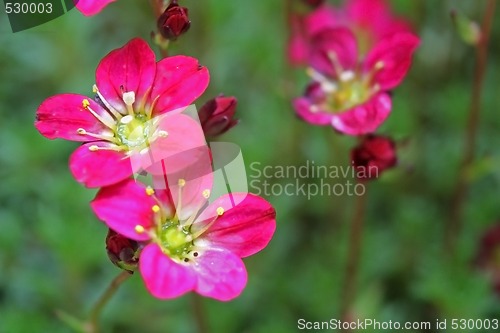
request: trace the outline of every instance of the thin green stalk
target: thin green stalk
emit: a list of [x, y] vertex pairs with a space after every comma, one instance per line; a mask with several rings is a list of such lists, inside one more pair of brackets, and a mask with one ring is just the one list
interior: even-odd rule
[[106, 290], [101, 296], [95, 304], [92, 309], [90, 313], [89, 319], [86, 324], [87, 333], [99, 333], [99, 318], [105, 306], [116, 292], [123, 282], [124, 282], [132, 275], [127, 271], [122, 271], [118, 276], [114, 278]]

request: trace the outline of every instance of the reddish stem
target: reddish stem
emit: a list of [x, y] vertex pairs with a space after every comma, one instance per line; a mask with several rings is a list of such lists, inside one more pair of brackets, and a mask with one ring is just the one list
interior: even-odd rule
[[356, 197], [353, 219], [351, 223], [347, 264], [345, 274], [345, 278], [342, 291], [341, 308], [341, 319], [344, 321], [350, 321], [350, 312], [356, 296], [358, 270], [363, 238], [363, 229], [367, 198], [367, 194], [366, 192], [362, 195]]
[[485, 75], [487, 67], [488, 48], [496, 4], [496, 0], [488, 0], [481, 28], [482, 37], [476, 48], [475, 66], [470, 108], [464, 138], [464, 153], [459, 172], [455, 189], [452, 196], [450, 213], [445, 234], [445, 249], [449, 255], [454, 256], [456, 251], [456, 243], [461, 231], [462, 225], [462, 213], [463, 207], [469, 188], [468, 171], [474, 160], [477, 134], [480, 117], [481, 101]]

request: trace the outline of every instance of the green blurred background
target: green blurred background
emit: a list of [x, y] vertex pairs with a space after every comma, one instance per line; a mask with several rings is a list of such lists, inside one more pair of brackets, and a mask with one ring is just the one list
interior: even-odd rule
[[[500, 104], [500, 18], [494, 23], [477, 148], [477, 162], [471, 171], [471, 189], [464, 208], [464, 227], [458, 242], [458, 259], [450, 261], [443, 250], [444, 226], [463, 148], [463, 133], [469, 107], [475, 51], [458, 39], [448, 14], [453, 7], [478, 20], [482, 17], [485, 0], [393, 0], [393, 9], [413, 22], [422, 40], [409, 76], [395, 92], [393, 113], [378, 132], [393, 136], [399, 143], [399, 167], [370, 185], [359, 278], [354, 311], [355, 317], [397, 321], [433, 321], [437, 318], [500, 318], [500, 300], [492, 291], [490, 280], [472, 264], [481, 234], [499, 218]], [[118, 271], [108, 260], [103, 246], [107, 228], [95, 218], [88, 204], [96, 192], [82, 187], [73, 180], [68, 169], [68, 157], [78, 144], [61, 140], [49, 141], [33, 128], [35, 110], [46, 97], [65, 92], [90, 94], [98, 61], [106, 54], [137, 35], [148, 40], [155, 23], [147, 1], [119, 0], [94, 17], [86, 18], [75, 10], [51, 22], [27, 31], [12, 34], [5, 13], [0, 14], [0, 333], [71, 332], [54, 314], [57, 308], [82, 318]], [[303, 165], [307, 159], [319, 165], [346, 165], [355, 139], [338, 135], [328, 127], [314, 127], [297, 120], [289, 103], [292, 97], [300, 94], [308, 79], [302, 70], [291, 70], [284, 59], [287, 31], [283, 1], [187, 0], [181, 2], [191, 10], [192, 29], [173, 46], [172, 54], [185, 54], [197, 57], [211, 72], [210, 88], [197, 105], [221, 92], [238, 97], [240, 124], [220, 139], [241, 145], [247, 167], [253, 162], [269, 165]], [[311, 199], [286, 195], [266, 197], [277, 209], [278, 230], [267, 249], [246, 260], [250, 280], [242, 296], [227, 304], [205, 299], [201, 300], [211, 332], [281, 333], [298, 331], [296, 320], [323, 321], [339, 317], [350, 220], [353, 214], [353, 196], [317, 196]], [[196, 332], [192, 294], [170, 301], [158, 301], [148, 294], [138, 273], [122, 287], [103, 313], [103, 332]], [[291, 180], [273, 179], [277, 183]]]

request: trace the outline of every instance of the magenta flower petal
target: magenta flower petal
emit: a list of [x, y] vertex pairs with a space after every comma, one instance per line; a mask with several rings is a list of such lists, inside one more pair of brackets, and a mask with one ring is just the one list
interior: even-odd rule
[[374, 70], [380, 64], [382, 68], [378, 70], [373, 79], [375, 83], [379, 84], [382, 90], [389, 90], [399, 85], [408, 72], [412, 62], [412, 56], [419, 43], [419, 38], [413, 34], [407, 33], [400, 33], [385, 39], [380, 42], [370, 51], [364, 64], [364, 71], [369, 72]]
[[115, 1], [117, 0], [73, 0], [76, 5], [76, 8], [86, 16], [90, 16], [94, 15], [98, 13], [106, 6], [110, 3]]
[[394, 16], [387, 1], [383, 0], [349, 0], [346, 5], [346, 14], [353, 25], [372, 35], [373, 42], [400, 32], [411, 32], [411, 25], [405, 21]]
[[276, 213], [273, 207], [267, 201], [260, 197], [252, 194], [232, 193], [223, 196], [219, 198], [212, 203], [204, 210], [195, 223], [194, 228], [200, 228], [213, 220], [217, 213], [217, 209], [221, 206], [224, 210], [223, 216], [218, 216], [216, 220], [203, 235], [203, 238], [209, 241], [215, 246], [227, 249], [240, 257], [246, 257], [254, 254], [260, 251], [267, 246], [271, 239], [276, 228], [276, 223], [275, 219]]
[[107, 142], [91, 142], [83, 145], [76, 149], [70, 157], [69, 166], [72, 173], [76, 180], [81, 183], [90, 188], [94, 188], [111, 185], [121, 181], [128, 177], [132, 174], [132, 166], [130, 160], [123, 153], [112, 150], [102, 150], [92, 151], [88, 148], [92, 146], [104, 147], [108, 148], [114, 145]]
[[247, 273], [244, 264], [240, 258], [234, 254], [226, 250], [218, 249], [212, 249], [202, 253], [193, 268], [197, 274], [196, 292], [204, 296], [210, 297], [222, 301], [228, 301], [240, 295], [247, 283]]
[[385, 93], [381, 93], [374, 96], [367, 102], [342, 113], [334, 114], [332, 121], [332, 126], [340, 132], [349, 135], [361, 135], [374, 132], [385, 120], [389, 115], [391, 111], [392, 103], [390, 96]]
[[317, 125], [330, 125], [332, 121], [334, 115], [331, 113], [324, 112], [320, 110], [311, 111], [314, 109], [311, 104], [308, 98], [302, 97], [300, 98], [296, 98], [293, 103], [297, 115], [305, 121], [312, 124]]
[[189, 266], [177, 263], [164, 254], [157, 244], [149, 244], [141, 252], [139, 263], [139, 268], [147, 289], [155, 297], [162, 299], [170, 299], [178, 297], [194, 289], [196, 284], [196, 277], [194, 272]]
[[151, 96], [153, 100], [159, 96], [153, 115], [158, 115], [179, 108], [188, 106], [205, 91], [209, 82], [209, 73], [206, 67], [200, 66], [197, 60], [193, 58], [185, 56], [174, 56], [163, 59], [157, 63], [157, 73]]
[[99, 219], [106, 223], [107, 226], [116, 232], [128, 238], [139, 241], [149, 240], [150, 236], [146, 233], [137, 233], [135, 229], [137, 225], [141, 225], [146, 230], [154, 225], [154, 214], [152, 207], [158, 203], [152, 197], [147, 195], [145, 188], [137, 183], [131, 178], [120, 183], [100, 189], [91, 204], [92, 209]]
[[88, 132], [100, 134], [109, 129], [101, 123], [89, 112], [84, 108], [82, 102], [85, 100], [89, 101], [90, 106], [96, 113], [105, 118], [112, 118], [97, 103], [85, 96], [74, 94], [61, 94], [46, 99], [39, 107], [36, 114], [35, 126], [42, 135], [50, 139], [60, 138], [68, 140], [79, 141], [90, 141], [95, 139], [86, 135], [78, 134], [78, 129], [84, 129]]
[[[134, 170], [141, 168], [152, 174], [156, 175], [161, 174], [172, 175], [196, 163], [205, 166], [209, 161], [206, 143], [203, 131], [201, 126], [196, 120], [185, 114], [179, 114], [170, 112], [162, 115], [157, 128], [169, 134], [164, 138], [159, 138], [152, 142], [147, 154], [133, 155]], [[164, 165], [169, 168], [163, 171]]]
[[144, 40], [136, 38], [130, 41], [124, 46], [111, 52], [101, 60], [96, 71], [96, 83], [101, 93], [110, 104], [117, 110], [126, 114], [126, 107], [123, 101], [122, 93], [129, 92], [135, 92], [136, 105], [142, 101], [147, 90], [152, 86], [155, 76], [156, 69], [155, 58], [155, 54]]
[[303, 25], [302, 18], [296, 15], [295, 14], [291, 21], [292, 29], [288, 43], [288, 58], [291, 64], [296, 65], [305, 64], [308, 59], [309, 51], [309, 45], [308, 38], [305, 34]]
[[316, 34], [324, 30], [339, 27], [340, 25], [344, 25], [345, 21], [343, 13], [340, 12], [331, 6], [327, 5], [322, 5], [305, 17], [305, 28], [308, 35], [311, 36]]
[[335, 77], [341, 73], [337, 73], [335, 63], [336, 63], [344, 70], [353, 70], [358, 60], [357, 42], [353, 33], [349, 29], [342, 27], [335, 28], [324, 30], [313, 36], [312, 41], [311, 56], [310, 63], [315, 69], [322, 73], [326, 73], [334, 77]]

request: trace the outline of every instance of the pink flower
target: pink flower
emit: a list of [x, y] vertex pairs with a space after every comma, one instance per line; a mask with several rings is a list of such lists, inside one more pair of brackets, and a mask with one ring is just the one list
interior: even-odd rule
[[315, 36], [314, 47], [311, 51], [310, 60], [312, 67], [309, 71], [313, 81], [306, 90], [305, 96], [295, 100], [294, 104], [297, 114], [307, 122], [317, 125], [330, 125], [339, 132], [350, 135], [360, 135], [373, 132], [383, 123], [390, 113], [392, 103], [388, 92], [402, 82], [411, 65], [412, 55], [419, 43], [419, 38], [409, 33], [400, 33], [382, 40], [371, 50], [363, 61], [359, 62], [357, 42], [352, 32], [346, 28], [336, 28], [325, 30]]
[[314, 43], [314, 36], [324, 30], [342, 27], [346, 27], [352, 30], [356, 37], [361, 56], [365, 55], [371, 48], [383, 39], [398, 33], [405, 32], [410, 33], [412, 29], [409, 23], [403, 19], [394, 16], [385, 0], [348, 0], [343, 8], [338, 9], [328, 5], [323, 5], [304, 17], [296, 17], [293, 26], [292, 37], [289, 44], [289, 54], [293, 64], [307, 64], [309, 51]]
[[162, 152], [161, 159], [205, 144], [203, 132], [199, 123], [180, 111], [189, 105], [205, 91], [209, 81], [208, 69], [199, 65], [196, 59], [184, 56], [173, 56], [155, 63], [155, 55], [146, 42], [140, 39], [133, 39], [123, 47], [108, 54], [99, 64], [96, 72], [95, 99], [75, 94], [64, 94], [51, 97], [44, 101], [37, 110], [35, 125], [42, 135], [50, 139], [60, 138], [68, 140], [84, 142], [70, 157], [70, 168], [76, 180], [90, 187], [99, 187], [114, 184], [130, 176], [137, 168], [132, 166], [131, 159], [135, 159], [135, 166], [140, 165], [142, 156], [146, 167], [150, 151]]
[[73, 0], [76, 6], [76, 8], [86, 16], [91, 16], [97, 14], [105, 7], [110, 3], [115, 1], [117, 0]]
[[[210, 203], [208, 199], [210, 195], [211, 180], [205, 176], [194, 180], [178, 178], [175, 186], [170, 186], [170, 190], [154, 190], [150, 187], [143, 187], [131, 179], [100, 190], [91, 205], [96, 215], [112, 229], [130, 239], [147, 243], [141, 253], [139, 260], [139, 269], [148, 290], [153, 296], [164, 300], [178, 297], [190, 291], [195, 291], [201, 295], [224, 301], [232, 300], [241, 293], [247, 282], [247, 273], [242, 258], [255, 254], [267, 246], [275, 230], [275, 212], [272, 206], [263, 199], [255, 195], [235, 193], [224, 195]], [[173, 183], [171, 177], [168, 183]]]

